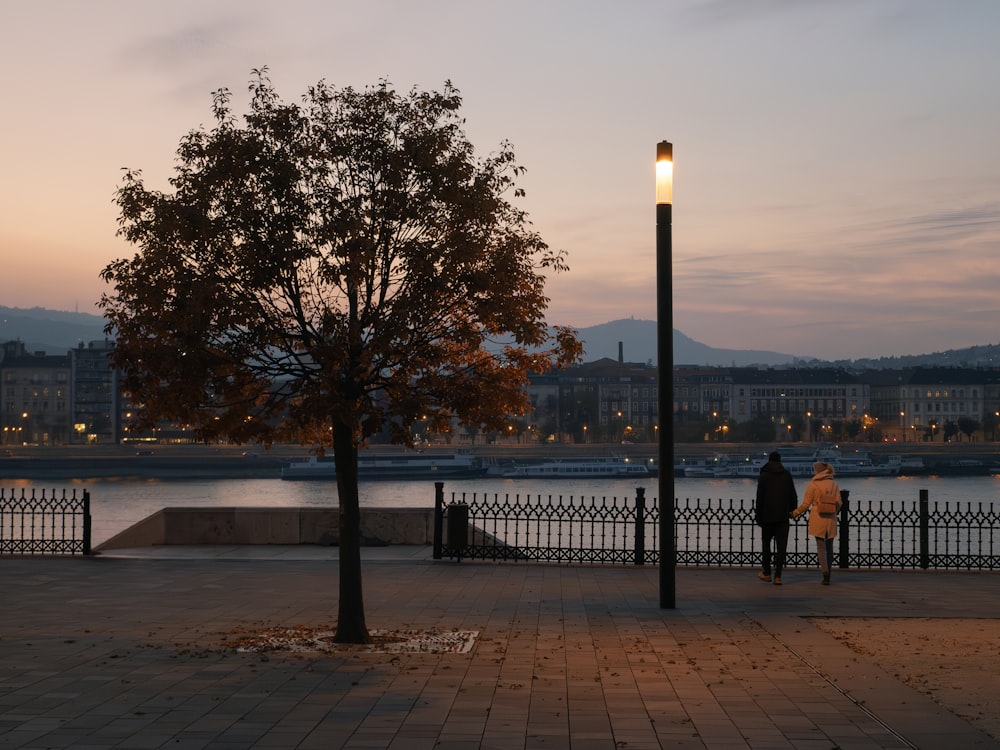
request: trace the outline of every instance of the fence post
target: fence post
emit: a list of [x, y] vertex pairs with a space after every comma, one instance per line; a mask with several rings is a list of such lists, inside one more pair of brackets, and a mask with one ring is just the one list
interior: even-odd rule
[[433, 533], [433, 546], [432, 559], [438, 560], [442, 559], [442, 536], [444, 493], [443, 489], [444, 483], [440, 481], [434, 482], [435, 488], [435, 499], [433, 521], [434, 526]]
[[849, 567], [849, 553], [850, 545], [849, 522], [849, 490], [841, 490], [840, 493], [842, 503], [839, 518], [839, 561], [838, 568], [845, 569]]
[[90, 504], [90, 493], [86, 488], [83, 492], [83, 555], [89, 555], [91, 550], [91, 542], [92, 522]]
[[920, 559], [920, 567], [925, 570], [930, 567], [929, 540], [929, 491], [922, 488], [919, 493]]
[[635, 565], [643, 565], [645, 554], [645, 530], [644, 526], [645, 518], [645, 488], [641, 487], [636, 487], [636, 500], [634, 534], [634, 553], [635, 557], [634, 562]]

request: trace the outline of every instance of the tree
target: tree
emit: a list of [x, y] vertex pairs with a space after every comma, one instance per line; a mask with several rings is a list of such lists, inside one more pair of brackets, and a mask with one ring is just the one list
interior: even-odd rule
[[957, 426], [960, 431], [965, 434], [968, 440], [971, 441], [975, 433], [980, 430], [982, 426], [980, 422], [971, 417], [965, 416], [959, 416], [957, 422]]
[[545, 326], [544, 273], [567, 270], [563, 253], [550, 250], [511, 199], [524, 196], [514, 181], [522, 172], [508, 142], [486, 158], [477, 159], [462, 129], [460, 92], [447, 82], [442, 92], [396, 92], [387, 81], [363, 90], [333, 88], [322, 81], [308, 89], [300, 105], [281, 102], [263, 69], [252, 73], [249, 110], [240, 126], [231, 110], [231, 93], [224, 88], [214, 93], [214, 127], [195, 129], [181, 140], [170, 193], [146, 188], [139, 171], [127, 170], [115, 198], [120, 209], [119, 234], [138, 249], [134, 257], [110, 262], [101, 275], [115, 290], [101, 297], [109, 331], [117, 336], [114, 364], [123, 370], [124, 389], [143, 406], [143, 419], [174, 418], [196, 426], [206, 440], [224, 435], [239, 442], [332, 436], [339, 498], [340, 566], [337, 642], [368, 643], [362, 592], [357, 457], [367, 438], [387, 429], [395, 443], [412, 444], [411, 425], [425, 419], [431, 431], [455, 420], [484, 429], [501, 429], [527, 409], [527, 374], [577, 362], [583, 350], [572, 329]]
[[927, 425], [924, 429], [924, 442], [933, 442], [938, 426], [938, 421], [935, 419], [930, 419]]
[[841, 421], [834, 420], [835, 432], [845, 435], [852, 441], [856, 441], [858, 435], [862, 430], [862, 423], [859, 419], [855, 418], [845, 423]]
[[798, 441], [805, 441], [808, 422], [806, 416], [796, 414], [794, 415], [788, 415], [786, 422], [792, 426], [792, 432]]
[[945, 421], [943, 429], [943, 438], [944, 442], [951, 442], [952, 438], [957, 437], [960, 431], [957, 423], [949, 419]]
[[773, 442], [775, 438], [774, 433], [774, 424], [768, 416], [758, 416], [748, 421], [735, 423], [730, 429], [730, 439], [735, 442]]

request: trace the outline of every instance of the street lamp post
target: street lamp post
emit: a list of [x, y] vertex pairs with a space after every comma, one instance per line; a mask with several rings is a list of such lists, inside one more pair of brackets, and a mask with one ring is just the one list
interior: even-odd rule
[[675, 537], [673, 381], [672, 252], [672, 143], [665, 141], [657, 143], [656, 156], [656, 267], [658, 386], [658, 407], [660, 426], [658, 449], [658, 496], [660, 520], [659, 534], [660, 560], [660, 608], [676, 608], [676, 560]]

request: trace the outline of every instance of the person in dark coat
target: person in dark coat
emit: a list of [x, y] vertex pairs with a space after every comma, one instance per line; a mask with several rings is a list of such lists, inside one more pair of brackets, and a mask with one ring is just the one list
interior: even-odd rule
[[781, 585], [781, 576], [785, 560], [790, 524], [790, 514], [798, 507], [798, 498], [792, 475], [782, 464], [780, 454], [772, 451], [767, 462], [760, 470], [756, 494], [755, 511], [755, 519], [762, 532], [762, 570], [757, 577], [766, 582], [772, 582], [772, 542], [774, 546], [774, 585]]

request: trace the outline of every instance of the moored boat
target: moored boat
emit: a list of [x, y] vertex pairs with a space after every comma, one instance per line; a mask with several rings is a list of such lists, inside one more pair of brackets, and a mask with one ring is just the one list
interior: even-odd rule
[[[775, 449], [780, 453], [782, 465], [796, 478], [811, 478], [814, 473], [813, 465], [817, 462], [821, 461], [832, 465], [836, 477], [867, 477], [894, 476], [900, 473], [900, 457], [891, 457], [883, 462], [876, 462], [870, 453], [863, 451], [856, 451], [846, 455], [834, 448], [803, 448], [795, 446], [779, 447]], [[733, 477], [756, 478], [767, 461], [768, 451], [745, 457], [730, 462]]]
[[930, 475], [943, 476], [987, 476], [1000, 473], [1000, 466], [990, 457], [979, 458], [965, 457], [955, 457], [946, 459], [928, 458], [925, 462], [925, 469], [923, 473]]
[[689, 478], [718, 478], [735, 477], [740, 457], [730, 456], [717, 453], [707, 457], [699, 457], [681, 458], [675, 465], [675, 476]]
[[897, 473], [900, 475], [922, 475], [927, 473], [927, 468], [922, 458], [918, 456], [899, 456], [891, 458], [898, 458], [899, 462], [899, 468]]
[[862, 477], [889, 476], [896, 476], [899, 472], [900, 462], [892, 457], [883, 462], [876, 463], [870, 453], [863, 451], [857, 451], [851, 454], [838, 456], [828, 461], [834, 468], [835, 476], [849, 477], [854, 476]]
[[[470, 453], [456, 452], [452, 453], [362, 453], [358, 459], [359, 479], [388, 479], [457, 478], [483, 476], [486, 472], [486, 468], [480, 459]], [[336, 478], [336, 463], [332, 456], [314, 456], [291, 459], [281, 472], [281, 478], [286, 480], [331, 479]]]
[[627, 477], [644, 478], [654, 475], [643, 461], [633, 461], [626, 457], [594, 457], [584, 458], [569, 457], [536, 462], [516, 462], [502, 468], [501, 477], [514, 479], [521, 478], [623, 478]]

